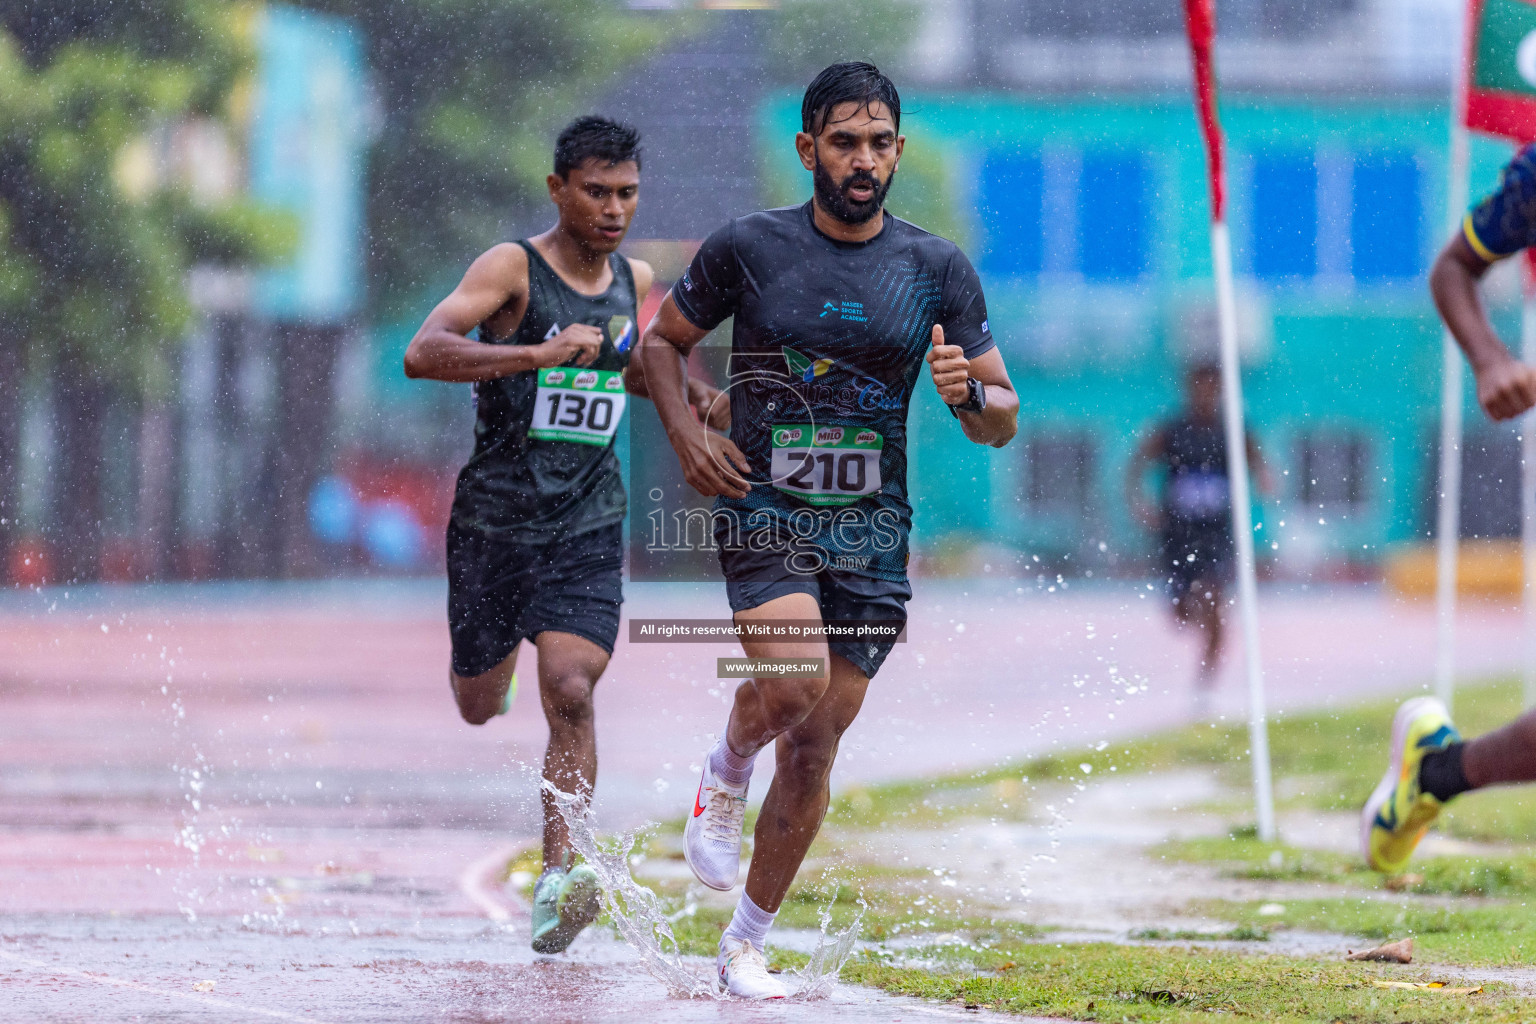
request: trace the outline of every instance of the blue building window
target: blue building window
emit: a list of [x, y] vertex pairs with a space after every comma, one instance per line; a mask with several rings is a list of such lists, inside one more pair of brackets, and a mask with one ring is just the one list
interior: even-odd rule
[[1261, 279], [1310, 278], [1317, 273], [1318, 175], [1315, 159], [1310, 152], [1269, 152], [1254, 155], [1252, 184], [1252, 270]]
[[1370, 282], [1410, 279], [1421, 271], [1421, 233], [1420, 171], [1413, 154], [1402, 149], [1359, 153], [1355, 156], [1352, 179], [1351, 247], [1352, 254], [1351, 271], [1357, 281]]
[[1136, 279], [1147, 271], [1150, 237], [1149, 172], [1143, 155], [1121, 151], [1087, 151], [1082, 156], [1077, 208], [1078, 254], [1079, 269], [1086, 279], [1100, 281], [1126, 281]]
[[987, 154], [982, 166], [978, 190], [978, 210], [985, 239], [979, 266], [983, 272], [1000, 276], [1019, 277], [1036, 277], [1042, 269], [1042, 237], [1043, 165], [1039, 155], [993, 151]]

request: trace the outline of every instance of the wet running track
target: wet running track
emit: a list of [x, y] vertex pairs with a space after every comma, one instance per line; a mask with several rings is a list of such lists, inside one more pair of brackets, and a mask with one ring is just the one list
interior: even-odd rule
[[[539, 959], [527, 949], [526, 909], [500, 891], [494, 877], [509, 853], [536, 839], [537, 806], [526, 768], [543, 755], [530, 651], [524, 653], [525, 689], [511, 715], [478, 729], [458, 722], [446, 685], [447, 644], [440, 588], [422, 584], [13, 591], [0, 599], [0, 1005], [3, 1021], [411, 1021], [786, 1020], [913, 1021], [978, 1015], [841, 987], [830, 1002], [766, 1006], [675, 1000], [636, 967], [625, 946], [600, 934], [585, 934], [565, 957]], [[837, 785], [972, 767], [1183, 721], [1193, 648], [1170, 628], [1157, 596], [1129, 586], [1055, 594], [918, 580], [910, 642], [896, 648], [844, 746]], [[599, 692], [599, 819], [614, 829], [679, 815], [692, 796], [698, 760], [724, 716], [726, 687], [712, 675], [727, 646], [628, 644], [623, 639]], [[1432, 661], [1432, 613], [1367, 590], [1265, 593], [1265, 651], [1273, 706], [1306, 708], [1424, 684]], [[1517, 612], [1478, 606], [1461, 623], [1462, 668], [1468, 676], [1511, 668], [1519, 647]], [[630, 585], [626, 612], [639, 618], [721, 616], [720, 587]], [[1219, 710], [1242, 714], [1242, 689], [1233, 658]]]

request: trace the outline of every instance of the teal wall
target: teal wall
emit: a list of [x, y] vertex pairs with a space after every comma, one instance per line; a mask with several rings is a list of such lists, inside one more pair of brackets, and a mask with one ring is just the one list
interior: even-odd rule
[[[1183, 100], [1103, 100], [919, 96], [907, 99], [902, 127], [907, 147], [889, 205], [894, 212], [960, 242], [983, 273], [993, 327], [1022, 400], [1020, 437], [1002, 451], [970, 446], [930, 392], [920, 392], [914, 407], [913, 480], [919, 549], [934, 552], [948, 541], [983, 540], [1079, 568], [1134, 564], [1151, 550], [1150, 539], [1131, 522], [1120, 496], [1125, 463], [1143, 429], [1175, 407], [1191, 349], [1187, 314], [1212, 305], [1205, 163], [1190, 104]], [[1240, 296], [1264, 326], [1245, 361], [1245, 390], [1252, 428], [1279, 481], [1278, 493], [1262, 502], [1261, 550], [1311, 559], [1373, 561], [1383, 546], [1422, 536], [1438, 407], [1439, 331], [1423, 275], [1444, 237], [1447, 110], [1432, 104], [1239, 100], [1222, 105], [1229, 155], [1231, 225]], [[1025, 499], [1032, 439], [1086, 438], [1091, 451], [1084, 500], [1055, 508]], [[1300, 480], [1305, 436], [1318, 430], [1360, 445], [1356, 503], [1309, 505]], [[775, 203], [802, 201], [810, 185], [792, 150], [800, 99], [786, 94], [763, 108], [760, 141], [768, 193]], [[1472, 178], [1474, 195], [1492, 188], [1509, 147], [1477, 140]], [[1277, 166], [1307, 187], [1266, 205], [1259, 180]], [[1095, 196], [1092, 183], [1128, 182], [1132, 187]], [[1291, 274], [1275, 265], [1292, 259], [1316, 265]], [[1494, 310], [1502, 327], [1511, 328], [1510, 310]], [[1130, 265], [1116, 265], [1124, 239]]]

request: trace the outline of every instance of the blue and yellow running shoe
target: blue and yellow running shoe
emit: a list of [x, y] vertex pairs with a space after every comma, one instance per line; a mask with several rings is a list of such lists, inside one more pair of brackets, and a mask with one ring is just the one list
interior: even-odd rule
[[553, 868], [541, 878], [535, 890], [532, 909], [532, 948], [537, 953], [552, 954], [564, 951], [580, 931], [596, 919], [601, 909], [601, 890], [598, 877], [592, 867], [582, 864], [565, 871]]
[[1442, 801], [1420, 788], [1420, 764], [1425, 756], [1461, 739], [1444, 704], [1434, 697], [1421, 697], [1404, 702], [1394, 717], [1390, 766], [1362, 811], [1360, 836], [1363, 855], [1372, 869], [1389, 874], [1401, 873], [1425, 833], [1441, 811]]

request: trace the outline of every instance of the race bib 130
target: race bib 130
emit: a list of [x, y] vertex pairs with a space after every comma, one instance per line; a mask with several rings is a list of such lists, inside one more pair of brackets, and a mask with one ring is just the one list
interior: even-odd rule
[[603, 446], [610, 445], [626, 405], [622, 372], [563, 367], [540, 369], [534, 412], [530, 423], [529, 436], [536, 439]]

